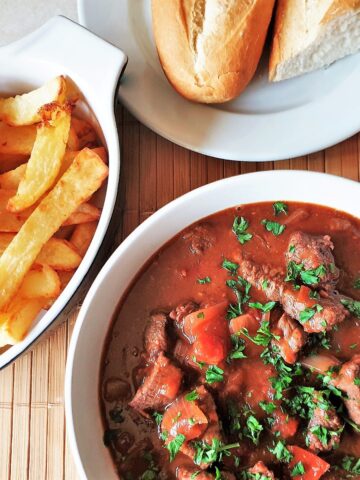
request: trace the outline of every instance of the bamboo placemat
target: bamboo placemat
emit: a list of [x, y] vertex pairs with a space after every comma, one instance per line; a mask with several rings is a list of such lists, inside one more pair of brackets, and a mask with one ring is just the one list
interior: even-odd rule
[[[0, 373], [0, 480], [20, 480], [24, 479], [39, 480], [73, 480], [77, 477], [66, 439], [63, 398], [63, 388], [66, 354], [77, 312], [75, 310], [66, 323], [62, 324], [49, 338], [39, 343], [36, 348]], [[294, 169], [320, 171], [342, 176], [359, 181], [360, 153], [360, 134], [334, 147], [308, 156], [277, 162], [253, 163], [222, 161], [185, 150], [158, 136], [142, 125], [123, 109], [119, 109], [118, 122], [122, 147], [122, 171], [121, 175], [122, 211], [114, 247], [140, 223], [158, 209], [175, 198], [201, 185], [229, 176], [261, 170]]]

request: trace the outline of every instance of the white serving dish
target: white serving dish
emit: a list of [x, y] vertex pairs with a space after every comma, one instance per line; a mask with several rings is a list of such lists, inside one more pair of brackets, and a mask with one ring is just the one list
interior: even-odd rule
[[360, 53], [345, 58], [324, 69], [282, 82], [272, 83], [268, 81], [268, 51], [264, 54], [253, 80], [244, 92], [231, 102], [215, 105], [198, 104], [185, 100], [172, 88], [166, 79], [159, 62], [152, 31], [151, 0], [103, 0], [101, 9], [98, 0], [77, 0], [80, 22], [90, 30], [125, 50], [129, 56], [130, 61], [119, 92], [122, 102], [140, 121], [167, 139], [192, 150], [208, 155], [231, 160], [254, 161], [265, 161], [291, 158], [327, 148], [353, 135], [360, 130], [360, 116], [355, 106], [360, 105]]
[[94, 480], [102, 479], [113, 480], [118, 479], [108, 450], [103, 443], [103, 426], [100, 412], [99, 395], [99, 379], [101, 358], [105, 340], [116, 306], [131, 281], [147, 260], [165, 243], [182, 229], [204, 217], [235, 205], [257, 202], [278, 200], [308, 202], [327, 206], [344, 211], [356, 217], [360, 217], [360, 184], [338, 177], [323, 174], [300, 171], [270, 171], [247, 174], [222, 180], [199, 188], [181, 197], [162, 208], [139, 226], [118, 248], [104, 266], [92, 286], [81, 308], [71, 341], [68, 358], [65, 383], [65, 402], [68, 434], [73, 455], [81, 479]]
[[81, 103], [81, 115], [102, 127], [100, 133], [107, 148], [109, 157], [109, 174], [102, 207], [102, 213], [96, 233], [88, 250], [76, 272], [63, 292], [48, 311], [43, 313], [35, 323], [26, 337], [22, 342], [10, 348], [0, 355], [0, 368], [7, 365], [20, 355], [40, 337], [55, 321], [78, 289], [93, 263], [103, 241], [111, 219], [117, 195], [120, 165], [120, 150], [114, 114], [114, 100], [120, 76], [126, 64], [127, 58], [121, 51], [70, 20], [59, 16], [52, 19], [35, 32], [12, 44], [0, 48], [0, 92], [5, 95], [24, 92], [40, 86], [52, 77], [62, 74], [68, 76], [76, 85], [85, 99]]

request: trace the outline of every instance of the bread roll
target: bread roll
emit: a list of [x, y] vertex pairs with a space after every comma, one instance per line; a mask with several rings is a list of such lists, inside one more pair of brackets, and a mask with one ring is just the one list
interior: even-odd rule
[[161, 64], [169, 81], [181, 95], [196, 102], [215, 103], [225, 102], [239, 95], [253, 77], [262, 52], [274, 5], [274, 0], [152, 0], [153, 30]]
[[276, 15], [275, 31], [270, 61], [269, 78], [273, 81], [280, 81], [324, 67], [345, 56], [357, 52], [360, 48], [360, 0], [279, 0]]

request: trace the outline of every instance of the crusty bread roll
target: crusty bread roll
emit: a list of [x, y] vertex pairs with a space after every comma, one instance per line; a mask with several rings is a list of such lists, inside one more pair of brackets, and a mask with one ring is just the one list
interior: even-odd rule
[[227, 101], [239, 95], [253, 77], [262, 52], [274, 5], [274, 0], [152, 0], [153, 30], [160, 60], [165, 73], [169, 81], [179, 93], [190, 100], [206, 103], [218, 103]]
[[357, 52], [360, 48], [360, 0], [279, 0], [276, 15], [275, 30], [270, 61], [269, 78], [273, 81], [278, 81], [290, 78], [326, 66], [347, 55]]

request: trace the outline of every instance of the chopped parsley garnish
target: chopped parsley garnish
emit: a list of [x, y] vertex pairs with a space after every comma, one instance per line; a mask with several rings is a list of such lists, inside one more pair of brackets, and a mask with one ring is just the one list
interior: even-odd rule
[[206, 276], [206, 277], [198, 279], [197, 282], [199, 284], [206, 284], [211, 283], [211, 278], [208, 276]]
[[280, 224], [280, 223], [265, 219], [263, 219], [261, 223], [263, 224], [265, 228], [268, 232], [272, 232], [275, 236], [278, 236], [283, 233], [286, 227], [285, 225]]
[[185, 442], [186, 438], [183, 434], [178, 434], [173, 440], [169, 442], [166, 446], [170, 453], [170, 462], [174, 460], [176, 456], [184, 442]]
[[259, 345], [267, 347], [270, 343], [271, 339], [275, 338], [275, 339], [279, 340], [279, 337], [271, 333], [270, 328], [270, 322], [268, 321], [262, 321], [260, 327], [257, 331], [256, 335], [254, 337], [250, 336], [247, 329], [245, 328], [242, 329], [241, 332], [243, 334], [250, 340], [257, 345]]
[[333, 431], [321, 425], [316, 425], [310, 429], [311, 433], [313, 433], [320, 441], [322, 445], [326, 447], [329, 443], [332, 437], [339, 434], [339, 431]]
[[292, 459], [293, 457], [289, 450], [287, 449], [285, 444], [283, 441], [279, 440], [273, 449], [268, 448], [270, 452], [275, 455], [276, 459], [281, 462], [285, 463], [289, 463]]
[[312, 352], [317, 351], [318, 348], [323, 348], [328, 350], [332, 347], [331, 346], [330, 340], [327, 335], [327, 332], [318, 332], [320, 333], [315, 333], [311, 334], [308, 338], [308, 344]]
[[231, 339], [233, 347], [229, 355], [228, 356], [228, 362], [229, 362], [234, 359], [242, 359], [247, 358], [244, 352], [245, 348], [245, 344], [244, 340], [240, 338], [238, 334], [233, 334], [232, 336], [231, 334]]
[[273, 203], [274, 216], [278, 216], [282, 213], [284, 213], [286, 216], [288, 212], [288, 205], [280, 201]]
[[244, 435], [250, 439], [252, 440], [255, 445], [258, 445], [261, 432], [265, 429], [264, 428], [260, 422], [258, 421], [254, 415], [249, 415], [247, 419], [246, 420], [246, 425], [244, 428]]
[[360, 378], [358, 377], [357, 376], [354, 380], [354, 385], [359, 386], [360, 386]]
[[243, 313], [242, 310], [242, 305], [247, 302], [248, 302], [250, 298], [249, 293], [252, 285], [239, 275], [236, 280], [234, 279], [227, 280], [226, 283], [227, 286], [232, 289], [236, 297], [237, 303], [230, 305], [228, 310], [227, 315], [228, 320], [235, 318]]
[[318, 312], [320, 312], [324, 309], [323, 308], [321, 305], [317, 304], [312, 307], [305, 308], [304, 310], [300, 312], [299, 319], [301, 323], [305, 323], [315, 316], [314, 315]]
[[351, 349], [353, 349], [357, 348], [358, 344], [356, 343], [352, 344], [348, 347]]
[[144, 460], [146, 460], [148, 464], [148, 468], [144, 471], [140, 477], [139, 476], [140, 480], [155, 480], [158, 478], [158, 474], [159, 470], [154, 461], [154, 459], [152, 453], [148, 451], [145, 451], [143, 455]]
[[302, 263], [297, 263], [291, 260], [287, 266], [287, 275], [284, 281], [292, 282], [296, 282], [299, 278], [305, 285], [316, 285], [320, 283], [322, 277], [326, 276], [326, 269], [325, 265], [321, 265], [314, 269], [308, 269], [307, 271]]
[[191, 480], [195, 479], [201, 472], [202, 474], [202, 471], [200, 470], [195, 471], [197, 472], [192, 473], [190, 479], [191, 477]]
[[271, 414], [275, 411], [277, 407], [276, 406], [273, 402], [267, 402], [261, 401], [260, 400], [259, 405], [267, 414]]
[[291, 253], [295, 253], [296, 249], [295, 245], [290, 245], [289, 248], [289, 252]]
[[154, 412], [153, 415], [154, 419], [156, 424], [159, 425], [161, 424], [163, 418], [163, 414], [162, 414], [158, 412]]
[[270, 311], [275, 307], [276, 303], [277, 302], [271, 301], [269, 303], [263, 304], [259, 302], [249, 303], [249, 307], [254, 308], [260, 310], [265, 313]]
[[358, 289], [360, 289], [360, 278], [358, 278], [354, 281], [353, 288]]
[[305, 469], [303, 464], [300, 460], [294, 467], [291, 472], [291, 476], [294, 477], [300, 475], [304, 475], [305, 473]]
[[199, 397], [199, 396], [196, 390], [194, 390], [185, 395], [185, 399], [190, 402], [197, 400]]
[[274, 366], [278, 374], [276, 377], [271, 377], [270, 380], [275, 391], [274, 399], [278, 400], [283, 398], [283, 391], [290, 387], [293, 381], [293, 377], [298, 376], [302, 374], [302, 370], [300, 364], [288, 365], [284, 362], [282, 358], [277, 352], [273, 345], [272, 349], [268, 348], [267, 347], [261, 355], [262, 360], [266, 364], [270, 364]]
[[267, 279], [265, 279], [262, 283], [261, 285], [263, 290], [266, 290], [268, 287], [268, 283], [269, 283]]
[[219, 367], [215, 365], [210, 365], [207, 370], [205, 376], [206, 381], [209, 385], [210, 384], [223, 381], [224, 379], [223, 375], [224, 371]]
[[194, 356], [193, 355], [192, 359], [195, 364], [201, 369], [205, 366], [205, 363], [200, 361], [197, 361], [196, 357]]
[[205, 315], [204, 312], [200, 312], [197, 314], [197, 318], [203, 319], [204, 317], [205, 319]]
[[243, 217], [235, 217], [232, 228], [233, 233], [235, 234], [238, 240], [242, 245], [252, 239], [253, 235], [247, 231], [249, 224], [247, 220]]
[[239, 443], [224, 445], [218, 438], [213, 438], [211, 445], [203, 441], [193, 441], [192, 443], [195, 448], [195, 452], [194, 463], [198, 465], [203, 463], [210, 464], [216, 462], [221, 462], [223, 456], [230, 456], [231, 454], [230, 450], [240, 447]]
[[356, 475], [360, 475], [360, 458], [356, 458], [351, 456], [344, 456], [341, 463], [341, 468], [349, 473]]
[[347, 299], [341, 299], [341, 303], [349, 310], [349, 312], [358, 318], [360, 318], [360, 301], [353, 300]]
[[229, 260], [225, 258], [222, 263], [222, 268], [223, 268], [229, 272], [232, 276], [236, 276], [237, 275], [237, 271], [239, 267], [239, 264], [236, 263]]

